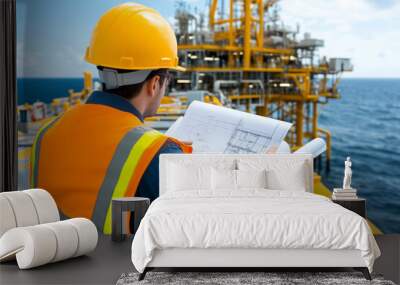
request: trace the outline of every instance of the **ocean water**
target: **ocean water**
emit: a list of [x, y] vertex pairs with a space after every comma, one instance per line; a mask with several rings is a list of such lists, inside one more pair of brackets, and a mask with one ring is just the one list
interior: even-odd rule
[[320, 108], [319, 122], [321, 127], [329, 129], [332, 135], [332, 152], [331, 169], [329, 173], [323, 172], [323, 180], [330, 188], [341, 187], [343, 178], [345, 156], [351, 156], [353, 162], [352, 167], [353, 171], [352, 186], [358, 189], [358, 195], [367, 199], [367, 216], [385, 233], [400, 233], [400, 79], [343, 79], [340, 84], [340, 91], [343, 97], [339, 100], [333, 100], [328, 104]]
[[[332, 138], [332, 156], [330, 172], [322, 171], [323, 180], [330, 189], [334, 187], [341, 187], [346, 156], [351, 156], [353, 163], [353, 181], [352, 186], [358, 189], [358, 195], [367, 199], [367, 216], [385, 233], [400, 233], [400, 79], [343, 79], [339, 86], [342, 98], [338, 100], [332, 100], [326, 105], [320, 106], [319, 126], [331, 130]], [[82, 90], [83, 81], [80, 77], [70, 79], [18, 79], [18, 105], [26, 102], [33, 103], [38, 100], [48, 103], [54, 98], [68, 96], [68, 89]]]
[[82, 90], [83, 86], [83, 78], [17, 78], [18, 101], [18, 105], [22, 105], [26, 102], [32, 104], [38, 101], [49, 103], [55, 98], [68, 96], [68, 90], [71, 89], [78, 91]]

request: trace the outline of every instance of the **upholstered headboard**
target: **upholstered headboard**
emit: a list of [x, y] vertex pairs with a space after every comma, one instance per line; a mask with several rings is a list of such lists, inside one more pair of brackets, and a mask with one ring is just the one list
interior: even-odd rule
[[295, 155], [297, 154], [217, 154], [213, 153], [207, 154], [201, 153], [203, 154], [164, 154], [160, 155], [159, 175], [160, 175], [159, 183], [160, 195], [168, 191], [168, 187], [171, 183], [170, 179], [177, 179], [175, 174], [170, 172], [175, 170], [175, 165], [182, 165], [185, 167], [191, 167], [214, 166], [221, 168], [234, 169], [239, 169], [243, 167], [254, 169], [258, 167], [273, 169], [276, 169], [282, 173], [294, 165], [301, 165], [304, 169], [304, 179], [306, 183], [306, 191], [313, 192], [313, 160], [311, 155], [305, 154]]

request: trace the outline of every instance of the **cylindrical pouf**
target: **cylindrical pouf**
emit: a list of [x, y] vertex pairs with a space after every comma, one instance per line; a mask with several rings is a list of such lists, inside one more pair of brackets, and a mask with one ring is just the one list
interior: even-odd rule
[[85, 254], [95, 249], [98, 239], [98, 234], [95, 226], [92, 221], [84, 218], [76, 218], [68, 220], [26, 227], [18, 227], [7, 231], [0, 239], [0, 261], [8, 260], [16, 256], [17, 261], [20, 269], [26, 269], [42, 265], [47, 263], [54, 262]]
[[35, 225], [39, 223], [38, 216], [33, 201], [30, 196], [25, 193], [21, 191], [15, 191], [11, 192], [6, 192], [0, 193], [0, 195], [8, 200], [13, 211], [15, 218], [17, 227], [22, 227]]
[[71, 224], [77, 231], [79, 239], [79, 243], [78, 248], [74, 256], [74, 257], [85, 254], [95, 249], [97, 245], [98, 239], [98, 234], [97, 229], [93, 222], [85, 218], [75, 218], [64, 221]]
[[16, 221], [13, 210], [9, 201], [4, 197], [0, 195], [0, 237], [6, 232], [10, 229], [14, 228], [17, 226]]
[[62, 222], [57, 222], [45, 224], [42, 225], [52, 230], [56, 237], [57, 245], [57, 250], [56, 254], [51, 262], [56, 262], [62, 260], [67, 259], [75, 255], [78, 248], [78, 244], [79, 240], [77, 231], [69, 224], [64, 221], [60, 221]]
[[51, 262], [57, 251], [57, 242], [56, 237], [52, 230], [41, 225], [35, 225], [37, 226], [23, 227], [18, 227], [10, 230], [5, 233], [0, 240], [0, 260], [9, 259], [12, 255], [16, 255], [17, 262], [20, 269], [26, 269], [39, 266]]
[[0, 193], [0, 237], [8, 230], [15, 227], [31, 226], [33, 225], [59, 221], [60, 219], [56, 203], [50, 194], [46, 191], [42, 189], [28, 189], [30, 190], [6, 192]]
[[39, 225], [40, 224], [55, 222], [60, 220], [59, 212], [55, 201], [48, 191], [41, 189], [28, 189], [21, 192], [28, 194], [32, 200], [35, 206], [39, 221]]

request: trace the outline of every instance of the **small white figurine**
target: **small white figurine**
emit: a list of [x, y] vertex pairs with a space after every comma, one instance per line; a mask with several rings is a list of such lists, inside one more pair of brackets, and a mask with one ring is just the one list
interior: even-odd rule
[[352, 172], [352, 168], [351, 170], [352, 163], [349, 156], [346, 160], [345, 163], [344, 179], [343, 182], [343, 189], [352, 189], [351, 184]]

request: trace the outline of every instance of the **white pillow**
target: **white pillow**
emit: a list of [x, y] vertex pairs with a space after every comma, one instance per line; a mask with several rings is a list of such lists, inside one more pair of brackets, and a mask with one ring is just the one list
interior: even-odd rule
[[267, 174], [265, 169], [261, 169], [263, 170], [236, 170], [237, 180], [237, 185], [238, 189], [243, 188], [267, 188]]
[[277, 190], [298, 191], [303, 191], [303, 192], [307, 191], [307, 180], [306, 182], [304, 163], [300, 164], [297, 164], [287, 169], [281, 170], [283, 169], [271, 169], [267, 170], [267, 189]]
[[215, 190], [236, 190], [237, 186], [236, 175], [236, 170], [212, 167], [211, 173], [212, 181], [212, 189]]
[[184, 164], [171, 163], [167, 166], [168, 168], [167, 191], [184, 191], [188, 190], [211, 189], [211, 175], [210, 173], [211, 167], [201, 166], [188, 165]]
[[267, 189], [274, 190], [303, 191], [307, 191], [307, 188], [312, 186], [308, 185], [306, 174], [309, 172], [306, 172], [308, 166], [305, 160], [300, 160], [302, 161], [291, 159], [273, 159], [254, 158], [250, 159], [238, 159], [238, 166], [239, 170], [258, 171], [262, 169], [266, 170]]

